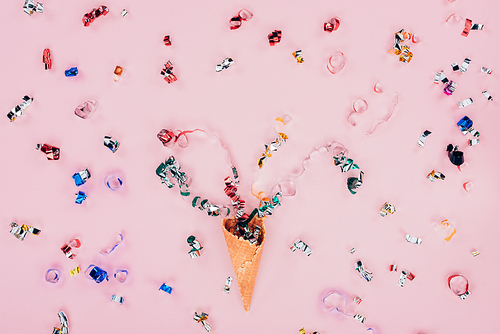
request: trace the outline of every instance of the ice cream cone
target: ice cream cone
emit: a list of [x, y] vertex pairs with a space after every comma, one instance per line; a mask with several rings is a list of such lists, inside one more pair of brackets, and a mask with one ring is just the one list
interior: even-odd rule
[[223, 219], [222, 224], [222, 228], [237, 280], [240, 293], [244, 308], [248, 312], [250, 308], [251, 301], [256, 278], [260, 263], [264, 244], [266, 231], [263, 224], [264, 218], [254, 217], [247, 225], [252, 231], [255, 226], [261, 226], [261, 233], [257, 240], [257, 243], [253, 244], [241, 237], [239, 238], [233, 234], [236, 228], [236, 219], [232, 218], [228, 219]]

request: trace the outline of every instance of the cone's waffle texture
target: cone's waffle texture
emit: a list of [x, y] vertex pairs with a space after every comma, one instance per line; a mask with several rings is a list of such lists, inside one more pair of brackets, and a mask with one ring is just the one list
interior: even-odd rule
[[222, 228], [236, 277], [237, 277], [238, 286], [243, 304], [246, 311], [249, 312], [255, 282], [261, 259], [265, 238], [266, 231], [263, 224], [264, 218], [255, 217], [248, 225], [251, 230], [258, 224], [262, 229], [257, 243], [252, 245], [249, 241], [238, 237], [233, 234], [236, 228], [236, 221], [234, 218], [228, 219], [223, 219], [222, 224]]

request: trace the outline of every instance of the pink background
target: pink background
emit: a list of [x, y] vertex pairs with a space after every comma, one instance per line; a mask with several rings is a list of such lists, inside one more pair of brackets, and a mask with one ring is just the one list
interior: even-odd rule
[[[495, 206], [499, 203], [498, 151], [499, 51], [499, 3], [493, 0], [447, 2], [443, 0], [402, 1], [197, 1], [108, 1], [110, 13], [84, 28], [80, 18], [101, 2], [43, 0], [45, 13], [28, 16], [22, 10], [23, 0], [3, 1], [0, 22], [2, 36], [0, 109], [5, 114], [27, 94], [35, 99], [24, 115], [11, 124], [4, 115], [0, 124], [0, 142], [4, 152], [0, 167], [0, 260], [2, 264], [0, 316], [1, 333], [48, 333], [59, 324], [57, 312], [63, 310], [68, 314], [71, 333], [206, 332], [192, 320], [194, 310], [207, 312], [215, 333], [298, 333], [299, 328], [322, 333], [363, 333], [368, 326], [375, 326], [382, 333], [491, 333], [498, 331], [499, 265], [498, 225]], [[314, 150], [334, 140], [342, 142], [365, 173], [365, 182], [354, 197], [346, 190], [346, 175], [332, 164], [331, 154], [314, 154], [303, 176], [296, 179], [297, 196], [287, 197], [266, 223], [267, 237], [249, 314], [244, 311], [235, 280], [228, 296], [221, 291], [227, 275], [235, 278], [220, 226], [220, 218], [209, 217], [183, 201], [176, 188], [168, 190], [154, 173], [158, 164], [173, 154], [193, 180], [192, 191], [217, 203], [229, 203], [223, 191], [223, 180], [230, 172], [217, 140], [202, 134], [192, 135], [189, 148], [164, 148], [155, 136], [162, 127], [183, 130], [202, 128], [222, 139], [241, 175], [240, 193], [247, 202], [248, 212], [259, 204], [250, 192], [263, 146], [275, 138], [274, 119], [287, 113], [293, 118], [287, 131], [290, 140], [266, 162], [259, 175], [267, 191], [282, 177], [299, 172], [301, 162]], [[320, 300], [332, 289], [342, 289], [351, 298], [358, 294], [363, 300], [359, 306], [351, 304], [348, 312], [367, 316], [366, 325], [324, 311]], [[403, 28], [418, 35], [423, 41], [410, 47], [415, 57], [405, 65], [386, 52], [393, 45], [393, 33]], [[93, 262], [112, 274], [117, 268], [130, 270], [128, 282], [119, 284], [114, 278], [98, 285], [81, 274], [71, 278], [68, 271], [80, 264], [83, 271]], [[468, 147], [455, 122], [467, 114], [481, 134], [481, 145]], [[463, 302], [447, 288], [447, 276], [458, 273], [469, 278], [471, 295]], [[43, 232], [20, 242], [8, 233], [10, 221], [36, 226]], [[486, 25], [484, 30], [460, 36], [464, 23], [444, 23], [452, 12]], [[467, 163], [461, 172], [449, 162], [444, 148], [450, 143], [461, 146]], [[346, 121], [354, 99], [363, 98], [370, 105], [355, 128]], [[459, 87], [451, 97], [442, 93], [443, 86], [433, 84], [434, 72], [442, 69]], [[100, 103], [93, 117], [84, 121], [73, 114], [74, 107], [91, 98]], [[336, 51], [344, 52], [347, 65], [335, 76], [326, 71], [327, 58]], [[255, 15], [237, 31], [230, 31], [227, 21], [244, 7]], [[112, 171], [122, 174], [124, 190], [116, 194], [103, 186], [103, 178]], [[61, 148], [61, 160], [49, 162], [34, 146], [45, 142]], [[445, 218], [457, 227], [457, 234], [446, 243], [433, 226]], [[83, 243], [74, 260], [66, 259], [59, 247], [78, 235]], [[386, 114], [395, 93], [400, 97], [392, 118], [369, 136], [364, 133]], [[186, 238], [193, 233], [204, 246], [201, 258], [189, 259]], [[170, 58], [179, 81], [167, 85], [158, 72]], [[78, 189], [70, 176], [87, 166], [93, 177]], [[314, 249], [311, 257], [288, 249], [297, 237]], [[121, 231], [125, 241], [108, 257], [99, 254]], [[365, 282], [353, 268], [358, 259], [375, 275], [373, 281]], [[104, 135], [112, 135], [122, 143], [115, 155], [102, 145]], [[339, 30], [330, 34], [323, 31], [323, 23], [335, 15], [342, 19]], [[452, 72], [450, 65], [467, 57], [473, 60], [466, 74]], [[57, 267], [63, 274], [58, 284], [45, 283], [44, 272]], [[411, 271], [417, 277], [402, 288], [397, 285], [401, 268]], [[270, 48], [266, 36], [275, 29], [283, 30], [282, 42]], [[44, 47], [52, 51], [53, 69], [45, 72], [41, 60]], [[382, 218], [377, 213], [386, 200], [396, 206], [396, 214]], [[213, 69], [226, 57], [232, 57], [236, 64], [219, 74]], [[446, 180], [432, 183], [424, 177], [434, 168], [446, 175]], [[117, 64], [126, 70], [119, 84], [112, 81], [112, 73]], [[80, 206], [73, 203], [77, 190], [87, 191], [89, 198]], [[423, 150], [416, 145], [421, 132], [432, 131]], [[424, 239], [420, 246], [405, 242], [405, 233]], [[298, 65], [290, 53], [302, 48], [305, 62]], [[64, 71], [76, 65], [80, 72], [76, 78], [65, 78]], [[456, 102], [472, 97], [474, 105], [459, 110]], [[157, 290], [163, 281], [174, 288], [171, 296]], [[114, 293], [126, 299], [122, 306], [109, 300]], [[476, 185], [469, 194], [461, 186], [468, 180]], [[372, 90], [377, 81], [386, 91], [379, 95]], [[481, 93], [487, 88], [495, 101], [489, 103]], [[173, 46], [163, 46], [163, 36], [170, 34]], [[481, 65], [495, 70], [491, 76], [480, 72]], [[387, 269], [391, 263], [399, 264], [397, 274]], [[131, 13], [125, 19], [119, 15], [124, 7]], [[482, 252], [477, 258], [470, 255], [473, 248]]]

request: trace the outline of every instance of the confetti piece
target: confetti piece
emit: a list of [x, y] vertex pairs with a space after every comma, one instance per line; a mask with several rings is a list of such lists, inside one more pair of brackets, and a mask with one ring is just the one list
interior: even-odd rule
[[36, 2], [33, 0], [25, 0], [25, 2], [23, 6], [23, 9], [25, 13], [31, 16], [34, 12], [41, 13], [43, 13], [44, 5], [38, 2], [34, 3]]
[[85, 119], [89, 118], [97, 109], [97, 105], [98, 105], [97, 101], [93, 100], [88, 100], [77, 107], [74, 112], [76, 116], [81, 117], [79, 118]]
[[393, 264], [392, 263], [389, 267], [389, 269], [392, 273], [392, 271], [397, 272], [397, 265]]
[[486, 97], [489, 102], [491, 102], [493, 99], [491, 95], [490, 95], [488, 91], [486, 91], [486, 90], [481, 93]]
[[75, 268], [70, 271], [70, 276], [72, 277], [80, 273], [81, 271], [80, 267], [79, 266]]
[[59, 281], [60, 277], [60, 271], [56, 269], [48, 269], [45, 275], [45, 280], [50, 283], [56, 283]]
[[124, 69], [120, 66], [117, 65], [115, 68], [113, 75], [114, 82], [116, 82], [120, 81], [122, 75], [124, 71]]
[[101, 16], [105, 16], [109, 13], [109, 9], [105, 6], [101, 6], [96, 9], [95, 7], [91, 12], [84, 14], [82, 20], [84, 27], [88, 27], [95, 19]]
[[357, 261], [355, 266], [355, 270], [359, 272], [360, 276], [366, 280], [368, 282], [370, 282], [373, 278], [373, 276], [371, 272], [365, 269], [365, 268], [362, 262], [361, 261]]
[[328, 60], [327, 65], [327, 69], [331, 72], [329, 73], [336, 74], [338, 73], [344, 68], [345, 64], [345, 58], [343, 53], [341, 52], [335, 52]]
[[72, 251], [73, 248], [79, 248], [81, 245], [80, 239], [76, 238], [71, 240], [66, 244], [64, 244], [61, 248], [62, 252], [70, 259], [73, 259], [77, 256]]
[[163, 291], [169, 294], [171, 294], [173, 289], [169, 286], [165, 284], [167, 283], [162, 283], [162, 284], [159, 289], [159, 291]]
[[403, 287], [404, 287], [405, 281], [407, 279], [411, 280], [412, 282], [415, 277], [414, 274], [413, 274], [410, 272], [405, 270], [401, 270], [403, 271], [401, 272], [398, 284], [398, 286]]
[[482, 67], [481, 68], [481, 72], [485, 73], [489, 75], [493, 74], [492, 73], [492, 70], [488, 68]]
[[374, 87], [374, 92], [378, 93], [380, 93], [378, 94], [383, 93], [384, 89], [383, 91], [383, 87], [381, 83], [379, 82], [377, 82]]
[[352, 107], [354, 111], [358, 113], [362, 113], [366, 111], [368, 109], [368, 105], [366, 101], [362, 99], [357, 99], [353, 102], [353, 106]]
[[17, 117], [18, 117], [24, 114], [24, 110], [28, 107], [30, 106], [34, 99], [30, 97], [26, 94], [23, 98], [23, 102], [19, 105], [17, 105], [13, 108], [10, 111], [7, 115], [7, 116], [11, 122], [15, 121]]
[[230, 29], [233, 30], [240, 28], [242, 21], [246, 21], [250, 20], [253, 16], [253, 14], [249, 11], [245, 9], [243, 9], [239, 11], [237, 16], [232, 17], [229, 22]]
[[470, 294], [468, 281], [466, 277], [462, 275], [453, 275], [448, 277], [448, 286], [453, 293], [460, 297], [461, 300], [465, 300]]
[[163, 41], [166, 47], [167, 46], [171, 46], [172, 44], [171, 45], [170, 35], [166, 35], [163, 40]]
[[396, 212], [395, 207], [395, 206], [387, 202], [386, 202], [380, 210], [379, 214], [381, 215], [379, 216], [385, 217], [388, 213], [393, 214]]
[[414, 53], [410, 52], [410, 47], [407, 45], [402, 45], [402, 43], [406, 41], [410, 41], [414, 43], [418, 43], [420, 41], [415, 38], [414, 34], [405, 32], [403, 28], [401, 30], [395, 33], [395, 40], [393, 48], [387, 52], [399, 56], [399, 61], [406, 63], [410, 63]]
[[280, 30], [276, 30], [274, 31], [268, 35], [268, 40], [270, 45], [273, 46], [281, 41], [282, 35], [282, 31]]
[[366, 321], [366, 317], [363, 316], [359, 314], [355, 314], [353, 317], [353, 318], [361, 323], [364, 323]]
[[96, 283], [100, 283], [105, 280], [103, 279], [109, 280], [107, 273], [107, 272], [95, 265], [91, 264], [87, 269], [85, 272], [85, 276], [90, 279], [95, 281]]
[[445, 175], [441, 173], [434, 170], [432, 172], [427, 175], [427, 179], [428, 179], [432, 182], [433, 182], [438, 179], [440, 180], [444, 180], [445, 179]]
[[436, 225], [435, 229], [440, 229], [445, 232], [446, 237], [444, 239], [446, 242], [450, 241], [452, 237], [456, 234], [456, 228], [451, 225], [448, 221], [448, 219], [445, 219]]
[[303, 57], [302, 56], [302, 50], [298, 50], [292, 53], [292, 54], [295, 58], [298, 64], [303, 63], [304, 61]]
[[418, 141], [418, 145], [423, 148], [425, 143], [426, 138], [431, 134], [431, 132], [427, 130], [425, 130], [421, 135]]
[[120, 283], [125, 283], [128, 277], [128, 271], [123, 269], [117, 269], [114, 274], [114, 278]]
[[482, 30], [484, 29], [484, 25], [482, 24], [472, 24], [472, 20], [471, 20], [467, 18], [465, 22], [465, 26], [463, 31], [461, 35], [465, 37], [469, 36], [470, 30]]
[[61, 326], [61, 328], [54, 327], [53, 333], [51, 334], [68, 334], [69, 332], [69, 326], [68, 319], [66, 315], [63, 311], [60, 311], [58, 314], [59, 319]]
[[350, 254], [353, 254], [356, 250], [357, 249], [353, 247], [350, 251]]
[[38, 236], [41, 232], [42, 231], [32, 226], [27, 225], [23, 225], [25, 224], [19, 226], [16, 222], [11, 222], [10, 225], [11, 229], [10, 233], [14, 236], [21, 241], [23, 241], [27, 235], [29, 233]]
[[461, 68], [457, 65], [459, 64], [455, 62], [456, 63], [451, 64], [452, 68], [453, 71], [457, 71]]
[[56, 147], [52, 146], [48, 144], [37, 144], [36, 147], [37, 150], [41, 150], [44, 154], [45, 153], [48, 160], [59, 160], [60, 154], [60, 149]]
[[234, 64], [234, 62], [232, 58], [225, 58], [221, 63], [216, 65], [216, 71], [217, 73], [227, 69], [232, 65]]
[[120, 13], [122, 17], [126, 17], [129, 13], [126, 9], [123, 9], [121, 13]]
[[124, 299], [123, 297], [115, 295], [112, 295], [111, 300], [112, 301], [119, 303], [121, 305], [123, 305]]
[[474, 183], [472, 182], [465, 182], [463, 185], [463, 187], [466, 192], [470, 192], [473, 188], [474, 187]]
[[407, 242], [412, 243], [418, 245], [420, 245], [422, 243], [422, 239], [412, 236], [408, 234], [407, 233], [406, 238]]
[[465, 116], [457, 122], [457, 126], [458, 126], [463, 135], [468, 135], [466, 134], [471, 133], [474, 137], [478, 138], [480, 135], [480, 133], [476, 131], [476, 130], [472, 128], [473, 122], [469, 117]]
[[353, 299], [354, 300], [352, 301], [358, 305], [362, 302], [362, 299], [360, 297], [356, 295]]
[[74, 174], [73, 175], [72, 177], [75, 182], [75, 184], [77, 187], [83, 185], [91, 176], [90, 171], [86, 168], [79, 172]]
[[78, 68], [76, 67], [71, 67], [70, 69], [66, 70], [65, 71], [65, 76], [68, 77], [73, 77], [78, 75]]
[[84, 200], [88, 199], [87, 198], [87, 196], [84, 191], [79, 191], [79, 192], [75, 194], [77, 196], [75, 202], [77, 204], [82, 204]]
[[201, 244], [195, 237], [195, 236], [190, 235], [192, 236], [188, 237], [187, 242], [192, 248], [188, 253], [189, 254], [191, 258], [196, 258], [200, 256], [201, 254], [200, 252], [203, 248]]
[[464, 159], [463, 152], [459, 151], [458, 150], [458, 146], [454, 146], [451, 144], [449, 144], [446, 149], [447, 153], [448, 151], [448, 156], [452, 164], [458, 166], [462, 165], [464, 163]]
[[340, 18], [336, 17], [335, 17], [324, 23], [324, 31], [331, 33], [333, 31], [335, 31], [339, 28], [340, 24]]
[[232, 284], [233, 278], [229, 276], [226, 279], [226, 280], [225, 284], [223, 288], [223, 292], [228, 294], [230, 292], [230, 288]]
[[306, 244], [302, 241], [298, 239], [292, 244], [292, 245], [290, 248], [292, 252], [294, 252], [298, 249], [308, 256], [310, 256], [312, 253], [312, 249]]
[[165, 65], [164, 63], [164, 68], [162, 69], [160, 73], [164, 78], [165, 81], [170, 84], [171, 83], [177, 81], [177, 77], [173, 74], [173, 66], [171, 61], [169, 60]]
[[42, 60], [43, 64], [44, 62], [45, 70], [50, 70], [52, 67], [52, 62], [51, 58], [50, 49], [46, 48], [43, 52]]
[[200, 323], [207, 332], [212, 332], [211, 330], [211, 326], [207, 321], [209, 315], [203, 312], [200, 313], [202, 314], [198, 314], [196, 311], [193, 318], [196, 322]]
[[470, 66], [471, 59], [467, 58], [465, 58], [460, 68], [460, 72], [463, 73], [464, 73], [467, 71], [469, 64]]
[[120, 144], [117, 140], [110, 136], [104, 136], [104, 146], [107, 147], [114, 153], [116, 152], [120, 145]]
[[475, 250], [474, 249], [471, 253], [473, 256], [474, 257], [478, 256], [480, 253], [479, 251]]

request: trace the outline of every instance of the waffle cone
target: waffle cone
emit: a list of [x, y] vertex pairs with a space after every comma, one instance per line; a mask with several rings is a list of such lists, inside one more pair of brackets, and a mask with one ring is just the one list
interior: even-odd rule
[[233, 234], [236, 227], [236, 220], [233, 218], [227, 219], [223, 219], [222, 224], [222, 228], [238, 284], [238, 286], [245, 311], [249, 311], [255, 283], [261, 259], [265, 238], [266, 231], [263, 224], [264, 218], [254, 217], [248, 225], [251, 229], [257, 225], [262, 227], [261, 233], [256, 244], [252, 244], [247, 240], [238, 237]]

